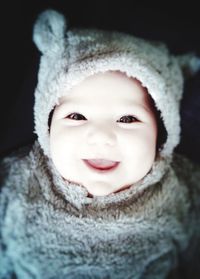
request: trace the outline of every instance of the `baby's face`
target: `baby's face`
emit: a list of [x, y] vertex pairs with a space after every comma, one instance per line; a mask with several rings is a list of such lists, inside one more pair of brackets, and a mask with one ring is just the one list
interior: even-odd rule
[[[91, 195], [102, 196], [122, 190], [139, 181], [150, 171], [156, 155], [157, 126], [156, 119], [152, 106], [150, 104], [148, 95], [145, 90], [138, 81], [134, 80], [119, 72], [107, 72], [105, 73], [99, 73], [89, 77], [69, 91], [64, 97], [60, 98], [59, 105], [55, 108], [52, 119], [50, 133], [50, 147], [52, 159], [55, 166], [64, 179], [73, 182], [83, 185]], [[89, 161], [93, 159], [103, 159], [115, 162], [114, 167], [109, 170], [105, 170], [105, 167], [110, 168], [112, 162], [94, 161]], [[94, 168], [89, 165], [95, 163], [102, 170]]]

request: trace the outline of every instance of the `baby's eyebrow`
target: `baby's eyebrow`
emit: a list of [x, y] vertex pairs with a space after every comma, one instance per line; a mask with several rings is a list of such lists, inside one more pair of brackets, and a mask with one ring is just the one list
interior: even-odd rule
[[[125, 104], [121, 104], [120, 108], [119, 109], [119, 110], [123, 110], [122, 111], [126, 109], [134, 109], [132, 110], [136, 109], [140, 110], [140, 109], [147, 113], [151, 113], [151, 109], [146, 106], [142, 105], [144, 104], [128, 102]], [[72, 107], [72, 106], [76, 109], [80, 109], [86, 107], [84, 106], [88, 106], [88, 104], [85, 105], [84, 103], [74, 103], [70, 101], [66, 101], [68, 102], [63, 102], [61, 103], [57, 106], [59, 110], [60, 110], [64, 109], [68, 107]], [[90, 105], [89, 107], [91, 107]]]
[[123, 105], [121, 106], [122, 110], [127, 108], [129, 109], [133, 109], [142, 110], [147, 113], [151, 113], [151, 109], [144, 105], [139, 103], [131, 102], [127, 102], [123, 107]]

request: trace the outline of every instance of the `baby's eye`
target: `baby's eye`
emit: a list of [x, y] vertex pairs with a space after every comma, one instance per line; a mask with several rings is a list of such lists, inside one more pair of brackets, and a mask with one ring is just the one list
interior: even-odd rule
[[[116, 122], [130, 123], [139, 121], [138, 120], [136, 117], [130, 115], [125, 116], [121, 117], [119, 121]], [[68, 118], [72, 120], [86, 120], [86, 118], [82, 115], [78, 113], [72, 113], [65, 118]]]
[[139, 121], [138, 120], [136, 117], [130, 115], [125, 116], [121, 117], [119, 121], [116, 122], [130, 123]]
[[65, 118], [69, 118], [73, 120], [86, 120], [86, 118], [82, 115], [78, 113], [72, 113]]

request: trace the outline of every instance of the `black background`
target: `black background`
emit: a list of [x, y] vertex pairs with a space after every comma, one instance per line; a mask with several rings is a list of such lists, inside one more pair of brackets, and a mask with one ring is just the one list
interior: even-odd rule
[[[50, 1], [30, 1], [9, 1], [1, 5], [1, 72], [0, 133], [0, 155], [3, 156], [18, 147], [34, 141], [36, 137], [33, 133], [33, 114], [34, 92], [37, 81], [37, 74], [40, 54], [32, 41], [32, 34], [33, 24], [38, 14], [42, 11], [48, 8], [53, 8], [65, 14], [67, 18], [69, 28], [77, 27], [86, 28], [96, 28], [121, 31], [152, 40], [160, 40], [165, 42], [174, 54], [180, 54], [193, 51], [200, 57], [200, 36], [199, 23], [200, 19], [198, 5], [188, 0], [186, 4], [174, 2], [172, 3], [165, 1], [154, 5], [152, 1]], [[183, 97], [181, 109], [182, 123], [182, 137], [181, 142], [177, 149], [177, 152], [184, 154], [194, 161], [200, 163], [200, 88], [200, 73], [199, 73], [185, 83], [185, 91]]]

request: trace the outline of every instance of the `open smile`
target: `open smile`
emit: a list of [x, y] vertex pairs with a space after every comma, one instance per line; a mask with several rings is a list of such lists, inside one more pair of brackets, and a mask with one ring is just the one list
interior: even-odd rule
[[120, 162], [107, 160], [105, 159], [83, 159], [84, 163], [91, 169], [102, 173], [103, 172], [114, 171], [112, 170], [116, 169]]

